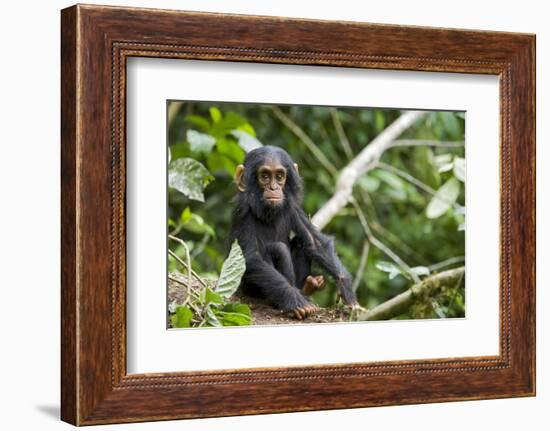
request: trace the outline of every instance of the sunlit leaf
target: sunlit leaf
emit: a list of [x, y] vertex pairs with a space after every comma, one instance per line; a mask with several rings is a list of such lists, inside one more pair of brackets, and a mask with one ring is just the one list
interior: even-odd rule
[[246, 268], [245, 259], [241, 249], [237, 241], [235, 240], [232, 245], [229, 255], [223, 264], [217, 286], [216, 292], [224, 298], [228, 298], [233, 295], [239, 286]]
[[394, 278], [402, 273], [401, 269], [394, 264], [390, 262], [384, 261], [380, 261], [376, 263], [376, 268], [380, 270], [381, 271], [388, 273], [388, 276], [390, 280]]
[[222, 118], [222, 114], [221, 113], [217, 107], [210, 107], [209, 110], [210, 115], [214, 123], [218, 123], [221, 119]]
[[455, 203], [460, 191], [460, 182], [454, 177], [452, 177], [438, 189], [435, 195], [429, 203], [426, 209], [426, 214], [428, 218], [433, 219], [440, 217], [442, 215]]
[[203, 192], [205, 188], [214, 178], [206, 168], [199, 162], [190, 158], [183, 158], [172, 161], [169, 165], [168, 176], [169, 186], [179, 191], [190, 199], [204, 202], [204, 197]]
[[250, 134], [242, 130], [235, 129], [230, 132], [231, 135], [235, 137], [238, 141], [241, 148], [247, 153], [254, 149], [258, 148], [264, 145], [256, 138]]
[[460, 181], [465, 182], [466, 180], [466, 167], [465, 158], [455, 157], [454, 162], [453, 172], [456, 178], [458, 178]]
[[188, 130], [186, 136], [188, 143], [189, 141], [191, 151], [194, 153], [203, 154], [209, 154], [212, 150], [216, 142], [216, 139], [210, 135], [198, 132], [194, 130]]

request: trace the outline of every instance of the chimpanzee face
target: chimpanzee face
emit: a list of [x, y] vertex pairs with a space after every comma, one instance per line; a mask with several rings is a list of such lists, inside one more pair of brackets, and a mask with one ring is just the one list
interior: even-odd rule
[[258, 168], [257, 175], [258, 184], [262, 193], [264, 202], [274, 206], [282, 204], [284, 200], [284, 189], [287, 177], [287, 171], [278, 160], [267, 160], [269, 161]]

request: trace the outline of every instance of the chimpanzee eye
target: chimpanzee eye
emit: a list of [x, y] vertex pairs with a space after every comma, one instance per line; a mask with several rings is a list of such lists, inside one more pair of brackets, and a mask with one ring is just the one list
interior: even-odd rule
[[261, 178], [264, 180], [268, 180], [269, 178], [269, 174], [266, 172], [265, 172], [261, 174]]
[[277, 181], [282, 181], [284, 177], [282, 173], [277, 173], [276, 176]]

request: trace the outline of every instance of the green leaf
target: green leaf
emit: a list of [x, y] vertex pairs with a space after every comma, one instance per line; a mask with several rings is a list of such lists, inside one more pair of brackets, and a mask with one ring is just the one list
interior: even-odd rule
[[236, 129], [230, 132], [231, 135], [235, 137], [238, 141], [241, 148], [247, 153], [254, 149], [258, 148], [264, 145], [256, 138], [250, 134], [245, 131]]
[[382, 271], [388, 273], [388, 276], [390, 280], [394, 278], [402, 273], [401, 269], [394, 264], [390, 262], [384, 261], [380, 261], [376, 263], [376, 268], [377, 268]]
[[216, 147], [218, 152], [228, 157], [235, 162], [239, 164], [244, 161], [245, 154], [243, 150], [234, 140], [221, 138], [222, 139], [218, 139]]
[[204, 189], [214, 178], [206, 168], [199, 162], [190, 158], [183, 158], [172, 161], [169, 165], [168, 176], [169, 186], [179, 191], [190, 199], [204, 202], [204, 197], [203, 193]]
[[222, 114], [221, 113], [217, 107], [210, 107], [209, 110], [210, 115], [214, 123], [218, 123], [221, 119], [222, 118]]
[[173, 327], [178, 328], [185, 328], [190, 327], [191, 320], [193, 316], [192, 311], [186, 306], [178, 306], [174, 315], [171, 316], [171, 322]]
[[213, 292], [210, 288], [206, 287], [204, 291], [203, 292], [203, 300], [205, 304], [211, 303], [218, 304], [223, 304], [224, 300], [218, 293]]
[[203, 218], [197, 214], [189, 212], [187, 212], [184, 210], [181, 215], [182, 227], [185, 230], [199, 235], [208, 234], [212, 237], [215, 237], [215, 232], [213, 228], [205, 222]]
[[466, 167], [465, 158], [455, 157], [454, 162], [453, 172], [456, 178], [465, 183], [466, 179]]
[[223, 311], [228, 312], [233, 312], [243, 314], [250, 316], [252, 315], [249, 306], [246, 304], [236, 302], [232, 303], [228, 303], [223, 307]]
[[444, 214], [455, 203], [460, 191], [460, 182], [454, 177], [452, 177], [438, 189], [435, 195], [429, 203], [426, 209], [426, 214], [428, 218], [433, 219], [437, 218]]
[[357, 185], [364, 190], [368, 192], [375, 192], [380, 186], [380, 181], [379, 179], [374, 177], [367, 174], [361, 176], [357, 182]]
[[182, 212], [180, 216], [180, 220], [182, 223], [186, 223], [188, 221], [192, 218], [192, 213], [189, 207], [186, 207]]
[[220, 312], [221, 322], [223, 326], [246, 326], [251, 325], [252, 319], [250, 315], [240, 313], [232, 312]]
[[231, 177], [234, 175], [237, 163], [227, 156], [218, 152], [212, 152], [208, 157], [207, 162], [208, 168], [213, 172], [218, 173], [221, 171], [225, 171]]
[[256, 134], [255, 130], [251, 124], [247, 123], [245, 123], [237, 128], [237, 129], [245, 132], [251, 136], [256, 138]]
[[194, 130], [188, 130], [186, 134], [187, 141], [189, 142], [191, 151], [194, 153], [203, 154], [209, 154], [214, 146], [216, 142], [215, 138], [210, 135], [198, 132]]
[[196, 115], [189, 115], [185, 117], [185, 121], [190, 122], [204, 131], [205, 131], [209, 130], [210, 126], [210, 124], [208, 120], [200, 116]]
[[216, 292], [224, 298], [228, 298], [232, 296], [240, 285], [241, 280], [246, 268], [245, 259], [237, 240], [235, 240], [232, 245], [229, 255], [223, 264], [217, 285]]

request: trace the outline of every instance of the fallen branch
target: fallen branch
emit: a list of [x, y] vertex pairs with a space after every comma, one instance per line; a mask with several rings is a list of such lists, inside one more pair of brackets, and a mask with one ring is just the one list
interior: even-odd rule
[[454, 285], [461, 280], [465, 273], [465, 268], [461, 267], [442, 272], [426, 278], [418, 283], [414, 284], [410, 289], [379, 305], [371, 310], [365, 311], [359, 310], [356, 315], [356, 320], [364, 321], [381, 320], [387, 320], [400, 315], [407, 311], [414, 302], [425, 298], [434, 296], [442, 290], [442, 288]]
[[410, 111], [403, 114], [381, 133], [354, 158], [341, 172], [338, 178], [335, 194], [316, 213], [312, 218], [312, 223], [322, 230], [336, 214], [339, 210], [347, 205], [352, 195], [353, 186], [360, 176], [370, 169], [372, 164], [377, 162], [384, 151], [392, 146], [395, 140], [407, 129], [415, 123], [427, 113], [423, 111]]

